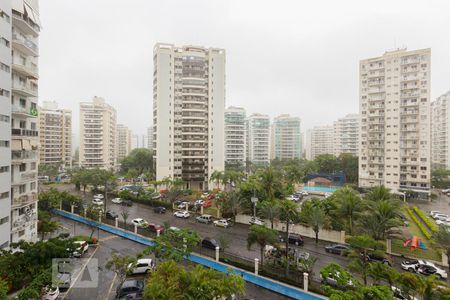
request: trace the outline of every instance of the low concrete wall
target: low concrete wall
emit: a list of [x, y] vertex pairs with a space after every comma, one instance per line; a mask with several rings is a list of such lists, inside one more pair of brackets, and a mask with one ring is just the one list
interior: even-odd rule
[[[320, 240], [332, 242], [337, 243], [345, 243], [345, 231], [338, 231], [323, 229], [321, 229], [318, 236]], [[315, 234], [312, 228], [303, 225], [295, 224], [291, 225], [289, 229], [291, 233], [295, 233], [307, 237], [311, 238], [315, 238]], [[249, 224], [251, 216], [245, 215], [236, 215], [236, 223]], [[275, 220], [274, 225], [274, 229], [282, 232], [286, 230], [286, 224]], [[265, 220], [266, 227], [270, 227], [271, 225], [269, 220]]]

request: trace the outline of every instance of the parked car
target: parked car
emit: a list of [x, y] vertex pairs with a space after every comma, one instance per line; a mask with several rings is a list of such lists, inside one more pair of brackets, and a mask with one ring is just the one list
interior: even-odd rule
[[122, 204], [121, 202], [122, 205], [131, 207], [133, 204], [133, 202], [132, 201], [128, 199], [126, 199], [122, 200]]
[[208, 208], [212, 206], [212, 200], [208, 200], [206, 201], [202, 204], [203, 208]]
[[215, 194], [210, 194], [207, 196], [207, 200], [210, 200], [215, 199], [216, 195], [215, 197]]
[[348, 246], [340, 244], [335, 244], [327, 246], [326, 245], [325, 250], [326, 252], [336, 254], [343, 255], [347, 254], [350, 249]]
[[252, 217], [249, 222], [251, 226], [252, 225], [264, 225], [264, 222], [260, 219], [256, 217]]
[[158, 224], [152, 223], [148, 224], [147, 230], [148, 229], [150, 229], [148, 230], [156, 233], [159, 229], [160, 234], [162, 234], [163, 233], [165, 228], [164, 227], [164, 226]]
[[88, 251], [88, 247], [89, 247], [88, 243], [85, 241], [74, 241], [73, 243], [76, 248], [75, 249], [72, 254], [72, 256], [77, 258], [81, 257], [84, 253]]
[[184, 218], [186, 219], [190, 217], [190, 216], [189, 212], [185, 211], [178, 211], [174, 213], [174, 216], [180, 218]]
[[447, 218], [450, 217], [446, 214], [440, 213], [435, 213], [437, 214], [433, 214], [432, 217], [432, 218], [436, 220], [437, 219]]
[[105, 215], [107, 219], [115, 220], [115, 219], [119, 217], [119, 216], [116, 212], [109, 210], [108, 210]]
[[58, 272], [57, 277], [57, 285], [58, 289], [67, 289], [70, 287], [71, 283], [71, 273], [69, 272]]
[[219, 227], [227, 228], [231, 226], [231, 224], [230, 219], [219, 219], [221, 220], [217, 220], [213, 221], [214, 226]]
[[201, 199], [197, 200], [196, 200], [194, 204], [195, 205], [203, 205], [203, 204], [205, 201]]
[[113, 198], [112, 201], [112, 203], [117, 204], [122, 204], [123, 200], [120, 198]]
[[450, 221], [450, 217], [449, 217], [446, 215], [436, 215], [435, 219], [436, 221], [437, 223], [437, 221], [448, 222]]
[[208, 237], [205, 237], [201, 242], [201, 246], [205, 248], [207, 248], [215, 250], [219, 245], [216, 240]]
[[161, 206], [157, 206], [159, 207], [155, 207], [153, 210], [155, 213], [162, 214], [166, 212], [166, 208]]
[[450, 189], [444, 189], [443, 188], [442, 193], [446, 194], [450, 192]]
[[142, 293], [144, 289], [144, 281], [139, 279], [126, 279], [122, 284], [122, 285], [117, 288], [116, 293], [116, 298], [119, 299], [126, 299], [125, 296], [135, 294], [142, 294]]
[[446, 271], [438, 267], [434, 264], [430, 262], [423, 260], [412, 259], [408, 259], [401, 262], [401, 268], [410, 272], [414, 272], [419, 273], [424, 275], [428, 275], [435, 274], [442, 279], [446, 279], [448, 275]]
[[203, 223], [208, 224], [213, 222], [213, 219], [211, 215], [204, 214], [206, 215], [203, 215], [196, 217], [196, 221], [200, 223]]
[[433, 211], [429, 211], [429, 215], [432, 216], [435, 214], [443, 214], [439, 211], [435, 211], [431, 210]]
[[185, 201], [181, 202], [177, 207], [180, 209], [186, 209], [186, 206], [189, 205], [189, 202]]
[[140, 274], [147, 273], [151, 271], [155, 268], [155, 264], [153, 260], [150, 258], [144, 258], [142, 259], [138, 259], [134, 264], [130, 264], [128, 267], [131, 271], [130, 270], [131, 274]]
[[391, 289], [393, 293], [394, 299], [399, 300], [419, 300], [415, 297], [411, 296], [404, 293], [401, 289], [394, 286], [391, 286]]
[[100, 199], [104, 199], [104, 195], [102, 194], [96, 194], [95, 193], [94, 198]]
[[439, 225], [443, 225], [449, 227], [450, 227], [450, 220], [445, 220], [447, 221], [441, 220], [436, 220], [436, 224]]
[[[297, 246], [302, 245], [303, 245], [304, 242], [302, 237], [301, 236], [297, 234], [289, 233], [288, 238], [288, 242]], [[281, 235], [279, 238], [281, 243], [286, 241], [286, 236]]]
[[171, 226], [167, 229], [169, 230], [176, 231], [180, 231], [181, 229], [175, 226]]
[[301, 191], [301, 195], [303, 196], [307, 196], [310, 194], [306, 191]]
[[[392, 266], [392, 262], [387, 258], [383, 256], [381, 256], [372, 252], [368, 252], [366, 256], [367, 261], [371, 262], [375, 262], [382, 263], [387, 265]], [[361, 254], [362, 258], [364, 254], [362, 252]]]
[[47, 286], [42, 289], [42, 295], [43, 295], [41, 299], [44, 300], [56, 300], [58, 297], [60, 293], [58, 286]]
[[104, 205], [104, 204], [103, 200], [96, 198], [95, 197], [92, 201], [93, 204], [96, 205], [100, 206]]
[[351, 279], [347, 282], [344, 284], [339, 284], [338, 282], [340, 278], [340, 272], [336, 271], [337, 272], [329, 273], [327, 277], [328, 278], [323, 278], [322, 274], [320, 274], [321, 282], [337, 288], [342, 289], [346, 289], [354, 286], [354, 284]]
[[136, 225], [137, 227], [146, 228], [148, 226], [148, 222], [141, 218], [136, 218], [132, 220], [132, 224]]

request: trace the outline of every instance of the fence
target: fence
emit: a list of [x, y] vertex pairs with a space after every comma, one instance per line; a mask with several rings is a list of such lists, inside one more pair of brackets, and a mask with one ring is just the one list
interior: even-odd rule
[[[315, 300], [326, 299], [326, 298], [307, 292], [301, 290], [296, 287], [287, 285], [283, 283], [267, 278], [253, 274], [250, 270], [246, 271], [229, 265], [223, 264], [202, 256], [191, 254], [187, 259], [195, 263], [197, 263], [224, 273], [228, 273], [232, 272], [238, 274], [246, 281], [278, 293], [295, 299], [306, 300]], [[96, 222], [63, 210], [55, 210], [52, 211], [58, 215], [87, 225], [94, 226], [102, 230], [142, 244], [150, 246], [155, 243], [151, 240], [141, 235], [132, 233], [123, 229], [114, 227], [107, 224]], [[106, 223], [110, 223], [108, 219], [104, 219], [103, 221], [108, 220]]]

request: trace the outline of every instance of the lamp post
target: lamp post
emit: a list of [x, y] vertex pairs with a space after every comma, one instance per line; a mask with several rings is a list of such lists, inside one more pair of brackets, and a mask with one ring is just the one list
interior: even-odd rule
[[256, 197], [251, 197], [251, 202], [253, 203], [254, 209], [253, 214], [256, 219], [256, 205], [258, 201], [258, 198]]

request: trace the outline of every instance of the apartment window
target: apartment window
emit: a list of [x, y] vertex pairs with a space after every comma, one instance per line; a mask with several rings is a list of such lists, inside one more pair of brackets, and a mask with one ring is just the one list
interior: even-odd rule
[[20, 164], [19, 169], [20, 172], [22, 172], [26, 171], [26, 165], [27, 164], [24, 163]]
[[9, 219], [9, 216], [7, 216], [0, 219], [0, 225], [7, 223], [8, 223]]
[[10, 92], [8, 90], [2, 89], [0, 87], [0, 96], [10, 97], [8, 96], [10, 96]]
[[421, 175], [422, 180], [423, 179], [426, 179], [428, 177], [425, 175]]
[[30, 169], [32, 170], [36, 170], [36, 162], [32, 162], [30, 165]]
[[36, 188], [36, 182], [32, 182], [30, 185], [30, 190], [35, 190]]
[[9, 198], [9, 192], [2, 192], [4, 193], [0, 193], [0, 199], [5, 199]]
[[25, 230], [21, 230], [20, 232], [19, 230], [19, 237], [23, 236], [25, 234]]
[[10, 73], [10, 68], [9, 66], [5, 64], [0, 62], [0, 69], [8, 73]]
[[1, 140], [0, 141], [0, 147], [9, 147], [9, 141]]
[[10, 121], [10, 117], [6, 115], [0, 114], [0, 122], [4, 122], [9, 123]]
[[2, 44], [6, 46], [7, 47], [9, 47], [10, 43], [9, 40], [8, 40], [3, 37], [1, 37], [0, 40], [0, 44]]
[[0, 173], [10, 172], [9, 171], [9, 166], [1, 166], [0, 169]]
[[10, 16], [5, 12], [1, 10], [0, 11], [0, 17], [4, 19], [7, 23], [10, 23]]

